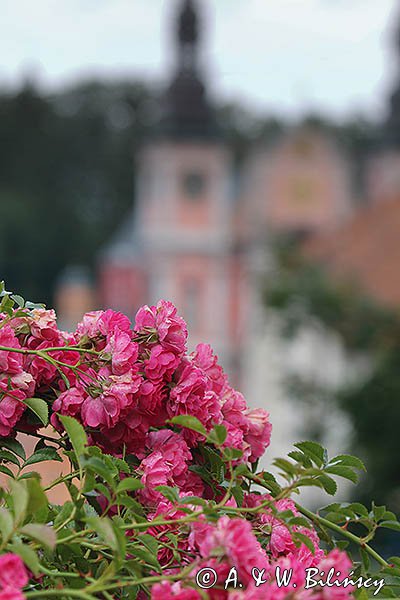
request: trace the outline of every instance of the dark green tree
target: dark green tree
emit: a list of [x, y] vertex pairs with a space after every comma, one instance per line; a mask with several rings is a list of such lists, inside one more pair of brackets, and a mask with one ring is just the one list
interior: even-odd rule
[[400, 456], [397, 450], [400, 426], [400, 319], [397, 313], [381, 306], [365, 296], [352, 282], [334, 280], [319, 267], [309, 263], [303, 257], [297, 244], [283, 243], [277, 245], [277, 269], [265, 292], [266, 304], [280, 311], [283, 318], [284, 333], [291, 337], [299, 326], [311, 321], [320, 322], [329, 329], [338, 333], [349, 353], [365, 353], [371, 360], [371, 367], [367, 375], [351, 385], [343, 386], [336, 394], [316, 387], [304, 378], [289, 381], [291, 395], [299, 401], [319, 403], [332, 403], [342, 409], [350, 418], [353, 428], [351, 450], [363, 458], [367, 466], [368, 474], [361, 483], [358, 493], [367, 503], [373, 496], [378, 503], [385, 502], [395, 510], [400, 510]]

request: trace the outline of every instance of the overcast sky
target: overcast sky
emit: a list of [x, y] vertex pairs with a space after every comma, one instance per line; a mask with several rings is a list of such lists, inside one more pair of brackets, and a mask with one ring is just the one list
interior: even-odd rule
[[[400, 0], [197, 0], [202, 13], [206, 32], [204, 61], [214, 95], [222, 99], [239, 99], [250, 107], [294, 118], [315, 109], [338, 118], [359, 112], [378, 119], [385, 110], [388, 91], [400, 65], [394, 61], [393, 39], [397, 21], [400, 25]], [[152, 81], [164, 82], [172, 61], [171, 42], [171, 20], [179, 0], [0, 0], [0, 84], [16, 85], [29, 73], [44, 87], [57, 87], [88, 75], [144, 77]]]

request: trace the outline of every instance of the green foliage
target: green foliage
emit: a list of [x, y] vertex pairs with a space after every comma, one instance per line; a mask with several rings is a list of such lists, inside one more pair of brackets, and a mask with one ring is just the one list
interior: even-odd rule
[[[296, 244], [284, 242], [277, 245], [277, 271], [275, 280], [269, 283], [264, 296], [266, 303], [282, 313], [285, 335], [292, 336], [301, 325], [318, 322], [339, 334], [348, 352], [365, 353], [372, 361], [371, 371], [367, 376], [353, 384], [344, 386], [335, 393], [316, 386], [304, 377], [296, 377], [287, 382], [296, 400], [312, 404], [316, 408], [333, 402], [350, 417], [354, 433], [350, 441], [354, 452], [363, 456], [368, 468], [368, 477], [363, 477], [359, 489], [359, 495], [366, 501], [372, 497], [389, 504], [398, 510], [399, 506], [400, 475], [400, 459], [398, 451], [398, 433], [400, 426], [400, 406], [398, 400], [400, 393], [400, 320], [398, 314], [375, 303], [361, 294], [354, 283], [334, 281], [320, 268], [305, 261]], [[316, 433], [308, 431], [308, 435]]]
[[[54, 438], [54, 447], [45, 446], [46, 439], [40, 440], [31, 456], [27, 457], [21, 445], [15, 439], [2, 439], [3, 461], [13, 465], [17, 462], [21, 467], [16, 474], [10, 474], [8, 485], [2, 490], [0, 502], [0, 552], [10, 551], [18, 554], [37, 578], [29, 589], [46, 597], [46, 590], [62, 589], [62, 596], [68, 598], [77, 591], [82, 592], [81, 598], [135, 598], [139, 589], [148, 594], [150, 584], [163, 579], [165, 575], [158, 559], [159, 541], [149, 530], [162, 531], [169, 518], [162, 515], [150, 519], [143, 514], [143, 507], [138, 501], [137, 494], [143, 488], [134, 463], [105, 454], [97, 447], [88, 446], [86, 435], [81, 425], [71, 417], [60, 416], [66, 432], [62, 438]], [[354, 480], [365, 465], [357, 458], [349, 455], [328, 456], [327, 450], [315, 442], [305, 441], [297, 443], [288, 458], [275, 459], [275, 464], [280, 472], [279, 481], [269, 472], [258, 473], [250, 471], [245, 464], [234, 465], [227, 448], [222, 447], [227, 437], [223, 427], [217, 425], [198, 448], [203, 460], [199, 473], [208, 484], [227, 490], [224, 498], [218, 503], [194, 496], [181, 498], [176, 487], [158, 486], [157, 490], [186, 516], [177, 519], [175, 529], [168, 529], [168, 545], [176, 563], [183, 564], [179, 542], [180, 537], [201, 514], [212, 521], [223, 515], [247, 517], [246, 508], [242, 508], [244, 491], [267, 490], [276, 501], [290, 496], [302, 487], [311, 485], [323, 488], [330, 494], [336, 493], [336, 477]], [[384, 506], [374, 505], [368, 508], [360, 503], [332, 503], [315, 514], [296, 503], [297, 516], [290, 510], [278, 511], [275, 504], [267, 499], [266, 508], [285, 524], [297, 545], [303, 544], [314, 552], [314, 544], [301, 528], [314, 526], [329, 547], [343, 547], [350, 542], [356, 569], [364, 577], [386, 578], [385, 597], [394, 597], [400, 582], [400, 559], [393, 557], [388, 564], [369, 544], [380, 529], [400, 530], [400, 524], [395, 515]], [[22, 468], [39, 460], [42, 455], [59, 461], [63, 455], [69, 458], [72, 469], [46, 488], [65, 485], [70, 499], [62, 505], [51, 504], [37, 474], [22, 475]], [[179, 419], [179, 427], [186, 426], [195, 431], [199, 429], [197, 421]], [[108, 500], [101, 509], [98, 499], [99, 493]], [[186, 577], [183, 565], [178, 577]], [[235, 498], [237, 504], [228, 503], [229, 498]], [[65, 441], [72, 450], [64, 450]]]
[[47, 304], [51, 301], [50, 291], [61, 271], [68, 264], [86, 264], [92, 267], [96, 252], [115, 230], [125, 217], [132, 204], [134, 176], [134, 158], [148, 126], [148, 103], [150, 96], [148, 89], [139, 82], [122, 82], [110, 84], [86, 82], [49, 96], [29, 85], [18, 91], [0, 94], [0, 137], [2, 141], [0, 156], [0, 270], [14, 288], [21, 290], [32, 298], [43, 298]]

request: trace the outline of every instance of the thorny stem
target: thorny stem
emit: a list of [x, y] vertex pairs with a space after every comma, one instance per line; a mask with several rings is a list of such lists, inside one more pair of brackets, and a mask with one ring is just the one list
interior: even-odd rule
[[359, 537], [347, 530], [317, 514], [310, 511], [304, 507], [296, 503], [296, 508], [305, 516], [316, 523], [323, 525], [355, 543], [362, 548], [381, 565], [384, 567], [390, 567], [389, 563], [382, 557], [370, 546], [364, 542], [362, 538]]
[[[370, 546], [361, 538], [356, 535], [323, 517], [316, 513], [314, 513], [297, 503], [295, 503], [297, 510], [306, 517], [318, 525], [322, 525], [346, 538], [350, 541], [356, 544], [363, 549], [381, 565], [386, 568], [390, 566], [388, 562], [382, 557]], [[255, 475], [246, 474], [246, 477], [269, 491], [271, 491], [267, 483]]]
[[38, 355], [40, 356], [41, 353], [45, 353], [57, 351], [73, 351], [85, 354], [93, 354], [99, 356], [100, 352], [92, 349], [88, 349], [82, 348], [75, 346], [65, 346], [55, 347], [43, 348], [39, 350], [35, 350], [23, 348], [17, 348], [2, 346], [0, 346], [0, 351], [15, 352], [23, 354]]
[[65, 589], [61, 589], [45, 590], [46, 589], [27, 592], [25, 592], [25, 596], [27, 599], [32, 598], [36, 598], [40, 599], [47, 597], [54, 597], [59, 599], [66, 598], [78, 598], [82, 600], [96, 600], [95, 596], [82, 590], [63, 588]]

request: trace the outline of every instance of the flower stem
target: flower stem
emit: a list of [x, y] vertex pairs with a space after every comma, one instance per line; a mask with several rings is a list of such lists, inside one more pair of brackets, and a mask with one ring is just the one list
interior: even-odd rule
[[[344, 529], [338, 525], [307, 509], [299, 504], [295, 503], [296, 509], [306, 517], [315, 523], [322, 525], [346, 538], [362, 548], [382, 566], [385, 567], [390, 567], [389, 563], [382, 557], [370, 546], [362, 539], [349, 531]], [[267, 483], [255, 475], [248, 474], [245, 476], [267, 490], [271, 491]]]
[[363, 548], [368, 554], [384, 567], [390, 567], [389, 563], [382, 557], [370, 546], [359, 537], [347, 530], [317, 514], [296, 503], [296, 508], [305, 516], [315, 523], [320, 524], [332, 530]]

